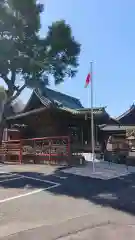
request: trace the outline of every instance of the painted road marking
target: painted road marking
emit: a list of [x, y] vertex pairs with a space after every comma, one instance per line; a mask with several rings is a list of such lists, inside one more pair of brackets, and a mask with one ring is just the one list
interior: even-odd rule
[[0, 172], [0, 174], [2, 174], [6, 176], [10, 176], [19, 175], [16, 173], [4, 172]]
[[67, 177], [62, 176], [64, 177], [57, 175], [52, 175], [55, 177], [61, 179], [67, 179]]
[[24, 178], [25, 179], [29, 179], [45, 183], [53, 184], [53, 186], [45, 187], [47, 188], [42, 188], [35, 190], [34, 190], [30, 192], [19, 195], [14, 196], [9, 198], [6, 198], [2, 200], [0, 200], [0, 203], [3, 203], [13, 200], [24, 197], [35, 194], [39, 193], [43, 191], [58, 187], [59, 186], [62, 184], [55, 182], [47, 180], [39, 179], [40, 178], [31, 177], [19, 174], [11, 174], [10, 176], [18, 175], [18, 177], [11, 179], [7, 179], [0, 181], [1, 182], [6, 182], [15, 180]]
[[[28, 176], [20, 174], [14, 174], [20, 177], [33, 180], [46, 183], [53, 184], [54, 185], [59, 184], [57, 182], [46, 180], [38, 178]], [[11, 176], [15, 175], [11, 173]], [[8, 179], [7, 180], [8, 182]], [[9, 178], [9, 180], [10, 180], [10, 179]]]
[[57, 182], [49, 181], [50, 180], [45, 180], [33, 177], [22, 175], [20, 173], [20, 176], [23, 176], [25, 178], [32, 179], [33, 180], [42, 182], [47, 183], [54, 184], [52, 185], [59, 184]]
[[42, 188], [37, 190], [32, 191], [28, 193], [23, 194], [8, 198], [1, 200], [0, 199], [0, 203], [3, 203], [13, 200], [24, 197], [39, 193], [43, 191], [48, 190], [52, 188], [55, 188], [61, 185], [58, 183], [54, 185], [46, 188]]
[[24, 178], [24, 176], [20, 176], [15, 178], [9, 179], [5, 179], [0, 181], [0, 183], [7, 182], [15, 180]]
[[10, 179], [12, 177], [17, 176], [21, 176], [18, 174], [2, 174], [4, 175], [0, 175], [0, 179]]

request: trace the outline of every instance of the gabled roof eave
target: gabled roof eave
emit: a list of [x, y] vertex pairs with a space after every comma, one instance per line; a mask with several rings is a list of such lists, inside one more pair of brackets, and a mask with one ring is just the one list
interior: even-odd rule
[[119, 121], [121, 120], [121, 119], [127, 115], [132, 111], [135, 109], [135, 105], [133, 103], [132, 106], [126, 111], [115, 119]]

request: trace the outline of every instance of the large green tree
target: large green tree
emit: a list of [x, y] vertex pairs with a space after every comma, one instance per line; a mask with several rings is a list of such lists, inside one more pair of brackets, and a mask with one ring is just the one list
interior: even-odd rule
[[48, 31], [45, 35], [45, 37], [40, 36], [41, 23], [40, 22], [40, 15], [43, 11], [43, 5], [38, 3], [40, 1], [32, 0], [0, 0], [0, 76], [7, 85], [8, 90], [7, 93], [7, 104], [9, 104], [20, 95], [20, 94], [26, 87], [35, 88], [40, 87], [43, 85], [48, 85], [50, 75], [53, 75], [55, 84], [62, 82], [66, 77], [73, 77], [76, 73], [78, 65], [78, 56], [80, 52], [80, 44], [75, 41], [70, 26], [63, 20], [52, 23], [52, 25], [48, 27]]

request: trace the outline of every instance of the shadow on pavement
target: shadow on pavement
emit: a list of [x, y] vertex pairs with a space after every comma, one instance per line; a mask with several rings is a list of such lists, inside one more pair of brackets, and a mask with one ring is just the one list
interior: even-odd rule
[[[85, 177], [64, 173], [58, 169], [49, 175], [45, 175], [39, 172], [12, 172], [12, 174], [19, 174], [19, 177], [23, 176], [30, 177], [28, 178], [22, 178], [10, 181], [10, 177], [6, 176], [4, 178], [4, 174], [0, 173], [0, 188], [22, 188], [27, 187], [31, 189], [38, 188], [47, 188], [54, 185], [50, 182], [60, 183], [60, 186], [44, 190], [50, 192], [55, 195], [65, 195], [76, 198], [82, 198], [90, 201], [96, 204], [101, 205], [107, 207], [111, 207], [115, 209], [135, 215], [135, 174], [132, 173], [128, 175], [113, 179], [109, 180], [103, 180]], [[44, 181], [38, 181], [34, 180], [29, 178], [34, 178], [40, 179]], [[9, 181], [2, 181], [5, 179], [9, 179]], [[14, 175], [14, 178], [18, 177], [17, 175]], [[60, 176], [60, 178], [57, 177]]]

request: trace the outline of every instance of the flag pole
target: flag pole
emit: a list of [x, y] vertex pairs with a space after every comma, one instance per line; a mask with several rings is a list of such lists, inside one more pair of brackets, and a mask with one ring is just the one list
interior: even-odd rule
[[93, 172], [95, 172], [95, 150], [94, 135], [94, 123], [93, 108], [93, 63], [91, 60], [90, 65], [90, 70], [91, 74], [90, 72], [91, 78], [91, 85], [90, 83], [91, 87], [90, 89], [91, 95], [91, 144], [92, 158], [93, 168]]

